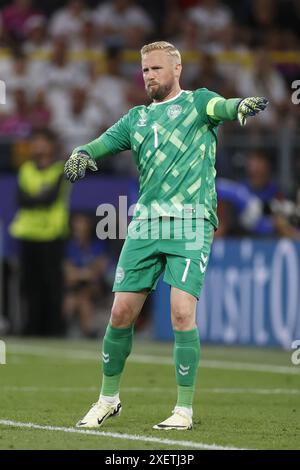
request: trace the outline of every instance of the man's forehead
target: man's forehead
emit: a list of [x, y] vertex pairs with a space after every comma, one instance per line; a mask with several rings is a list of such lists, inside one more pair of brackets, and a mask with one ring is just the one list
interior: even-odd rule
[[142, 65], [145, 66], [151, 66], [165, 64], [167, 63], [171, 63], [171, 58], [165, 51], [161, 50], [155, 50], [147, 53], [142, 56]]

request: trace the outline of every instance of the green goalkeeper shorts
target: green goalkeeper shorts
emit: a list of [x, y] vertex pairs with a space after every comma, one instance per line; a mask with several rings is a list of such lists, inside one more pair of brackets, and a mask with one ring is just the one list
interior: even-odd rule
[[113, 292], [138, 292], [155, 290], [160, 275], [164, 270], [164, 281], [168, 284], [191, 294], [198, 299], [201, 291], [207, 266], [214, 234], [214, 227], [210, 222], [204, 219], [170, 219], [161, 218], [152, 220], [134, 220], [129, 224], [127, 237], [122, 249], [116, 270]]

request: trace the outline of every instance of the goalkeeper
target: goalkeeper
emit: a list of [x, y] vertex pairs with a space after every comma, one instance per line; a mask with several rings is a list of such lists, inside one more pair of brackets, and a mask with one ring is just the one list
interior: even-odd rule
[[[84, 177], [87, 169], [97, 171], [97, 163], [104, 156], [130, 149], [140, 172], [140, 195], [118, 263], [113, 290], [115, 294], [110, 320], [104, 337], [102, 354], [103, 370], [102, 386], [99, 399], [76, 426], [83, 427], [99, 427], [108, 419], [121, 413], [121, 404], [119, 395], [121, 378], [127, 357], [131, 353], [134, 324], [148, 295], [155, 287], [160, 274], [164, 271], [164, 279], [170, 286], [171, 318], [175, 341], [174, 346], [174, 361], [177, 390], [177, 401], [170, 417], [155, 425], [153, 429], [191, 429], [193, 421], [192, 406], [200, 355], [199, 333], [196, 324], [196, 302], [199, 297], [207, 265], [214, 232], [218, 225], [216, 212], [217, 204], [215, 185], [215, 160], [218, 125], [227, 120], [238, 120], [243, 127], [248, 117], [253, 116], [266, 108], [267, 99], [258, 97], [224, 99], [216, 93], [203, 88], [193, 91], [181, 90], [179, 82], [182, 68], [180, 53], [172, 44], [162, 41], [145, 45], [141, 51], [142, 68], [146, 91], [152, 102], [149, 106], [138, 106], [132, 109], [96, 140], [75, 149], [65, 164], [65, 177], [72, 182]], [[164, 228], [166, 218], [170, 217], [170, 235], [168, 239], [160, 235], [153, 237], [148, 225], [144, 225], [144, 237], [135, 237], [137, 224], [149, 221], [150, 215], [158, 221], [159, 235]], [[192, 233], [201, 233], [200, 245], [191, 243], [190, 233], [178, 234], [174, 223], [178, 220], [189, 220]], [[195, 230], [201, 221], [201, 230]]]

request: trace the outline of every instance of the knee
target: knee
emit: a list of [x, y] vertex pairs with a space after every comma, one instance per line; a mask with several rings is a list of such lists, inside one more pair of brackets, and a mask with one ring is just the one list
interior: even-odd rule
[[195, 320], [194, 315], [184, 309], [175, 309], [172, 313], [172, 323], [173, 329], [180, 331], [187, 331], [193, 329], [195, 326]]
[[113, 305], [111, 312], [111, 316], [110, 321], [112, 326], [118, 328], [125, 328], [131, 326], [134, 320], [133, 315], [133, 313], [130, 307], [124, 302], [117, 302], [119, 303]]

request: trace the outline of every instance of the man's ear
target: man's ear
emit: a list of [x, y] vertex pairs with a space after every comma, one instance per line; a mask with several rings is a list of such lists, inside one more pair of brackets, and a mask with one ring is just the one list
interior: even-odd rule
[[177, 78], [179, 78], [181, 74], [182, 70], [182, 65], [180, 64], [175, 64], [175, 74]]

